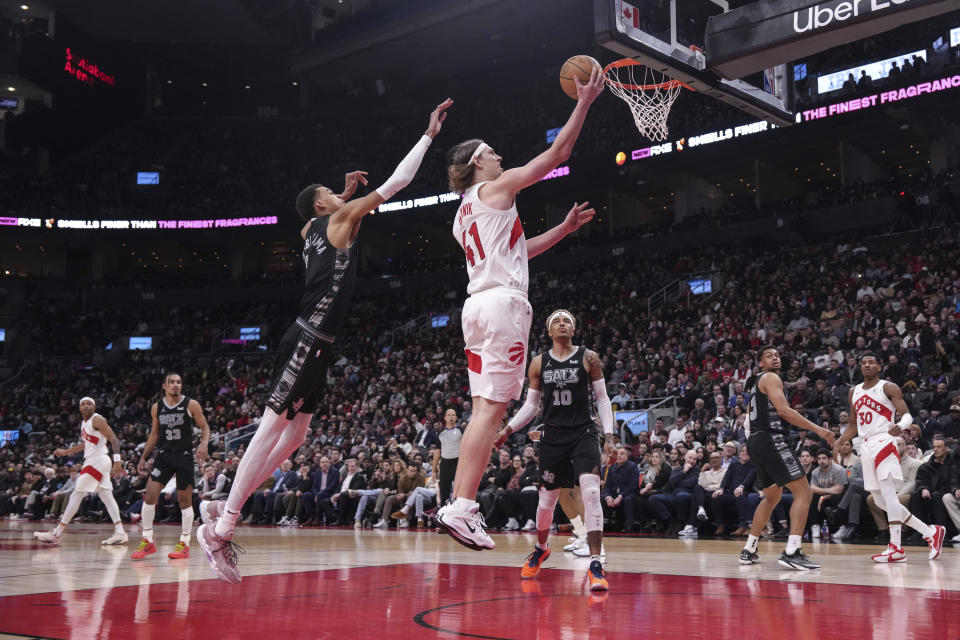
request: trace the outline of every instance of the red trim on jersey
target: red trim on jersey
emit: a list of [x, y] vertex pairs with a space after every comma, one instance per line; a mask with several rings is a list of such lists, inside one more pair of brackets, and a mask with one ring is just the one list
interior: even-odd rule
[[889, 407], [886, 407], [864, 393], [865, 394], [859, 397], [854, 404], [855, 410], [858, 411], [865, 406], [869, 409], [874, 411], [889, 421], [893, 422], [893, 414]]
[[524, 235], [524, 230], [519, 215], [515, 220], [511, 231], [509, 244], [509, 248], [513, 249], [519, 239]]
[[468, 366], [468, 370], [479, 375], [482, 370], [482, 360], [481, 355], [468, 350], [464, 350], [467, 356]]
[[898, 448], [891, 442], [884, 446], [875, 458], [874, 466], [878, 467], [885, 459], [891, 455], [895, 456], [899, 463], [900, 459]]
[[102, 481], [103, 476], [102, 473], [92, 466], [87, 465], [81, 469], [80, 475], [86, 473], [90, 475], [95, 478], [98, 482]]
[[83, 428], [81, 431], [82, 438], [90, 442], [95, 445], [99, 443], [100, 439], [96, 435], [88, 434]]

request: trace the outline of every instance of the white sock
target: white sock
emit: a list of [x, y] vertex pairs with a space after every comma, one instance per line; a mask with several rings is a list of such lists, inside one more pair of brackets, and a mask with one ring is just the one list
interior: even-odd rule
[[148, 541], [153, 543], [153, 526], [156, 509], [156, 505], [151, 505], [143, 503], [141, 510], [141, 525], [142, 537]]
[[787, 555], [791, 555], [795, 552], [800, 550], [802, 541], [802, 536], [798, 535], [789, 535], [786, 550]]
[[924, 538], [931, 538], [934, 533], [934, 529], [916, 517], [912, 515], [906, 519], [904, 523], [912, 528], [919, 533]]
[[457, 509], [461, 511], [466, 511], [473, 508], [477, 503], [473, 500], [466, 498], [460, 497], [455, 500], [454, 504]]
[[548, 540], [547, 542], [546, 542], [542, 544], [538, 542], [537, 544], [536, 542], [536, 547], [542, 550], [550, 549], [550, 545]]
[[181, 526], [181, 532], [180, 541], [188, 545], [191, 539], [192, 528], [194, 517], [193, 506], [181, 510], [182, 517]]
[[410, 510], [410, 505], [406, 505], [406, 503], [401, 509], [401, 510], [404, 514], [408, 514]]
[[124, 528], [121, 522], [117, 522], [116, 524], [115, 522], [115, 534], [120, 535], [124, 534], [125, 533]]
[[759, 537], [749, 534], [744, 548], [751, 553], [755, 553], [757, 549]]
[[602, 562], [601, 557], [600, 555], [591, 555], [590, 557], [591, 563], [594, 561], [598, 562]]
[[58, 523], [54, 529], [53, 532], [56, 537], [61, 537], [65, 529], [64, 528], [63, 524], [59, 523]]
[[898, 548], [902, 548], [901, 536], [902, 528], [902, 524], [889, 524], [890, 544]]
[[578, 515], [570, 519], [573, 530], [574, 535], [578, 537], [584, 537], [586, 534], [586, 530], [582, 518]]

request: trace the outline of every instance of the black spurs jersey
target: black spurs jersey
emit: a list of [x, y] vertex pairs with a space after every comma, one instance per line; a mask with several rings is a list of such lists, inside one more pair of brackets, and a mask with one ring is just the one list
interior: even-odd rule
[[159, 433], [157, 446], [160, 451], [189, 452], [193, 450], [193, 429], [195, 422], [188, 410], [190, 399], [184, 395], [178, 404], [172, 407], [167, 406], [165, 396], [157, 404], [157, 414], [159, 426]]
[[584, 366], [585, 346], [580, 346], [565, 360], [556, 360], [549, 351], [542, 353], [540, 375], [542, 394], [543, 420], [547, 426], [563, 428], [582, 427], [593, 423], [595, 412], [589, 375]]
[[785, 435], [789, 434], [789, 423], [785, 427], [773, 404], [769, 399], [759, 388], [759, 382], [764, 375], [779, 375], [771, 372], [765, 372], [758, 375], [754, 384], [749, 406], [750, 433], [764, 432]]
[[330, 244], [327, 235], [329, 215], [313, 220], [306, 234], [302, 253], [305, 265], [305, 287], [300, 306], [299, 317], [323, 338], [332, 341], [337, 335], [344, 321], [353, 293], [358, 267], [358, 253], [356, 240], [349, 250], [337, 249]]

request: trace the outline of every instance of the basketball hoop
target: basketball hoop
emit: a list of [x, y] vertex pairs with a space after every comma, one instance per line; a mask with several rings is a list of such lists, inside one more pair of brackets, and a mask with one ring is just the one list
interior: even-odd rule
[[691, 86], [668, 76], [630, 58], [626, 58], [611, 63], [604, 68], [606, 82], [612, 93], [621, 99], [628, 105], [639, 132], [652, 141], [661, 142], [667, 139], [668, 133], [667, 121], [671, 107], [683, 88], [694, 90]]

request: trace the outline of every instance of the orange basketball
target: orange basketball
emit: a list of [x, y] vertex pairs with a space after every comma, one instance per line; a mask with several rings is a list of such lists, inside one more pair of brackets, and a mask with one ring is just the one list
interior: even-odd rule
[[602, 68], [599, 62], [595, 59], [586, 55], [577, 55], [568, 59], [561, 68], [560, 73], [560, 83], [563, 90], [570, 98], [577, 100], [577, 93], [574, 78], [579, 78], [581, 84], [587, 84], [590, 78], [592, 68], [596, 68], [598, 72], [602, 72]]

